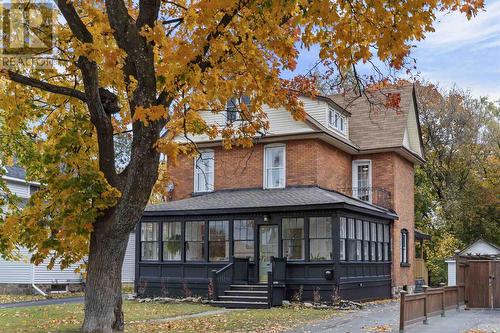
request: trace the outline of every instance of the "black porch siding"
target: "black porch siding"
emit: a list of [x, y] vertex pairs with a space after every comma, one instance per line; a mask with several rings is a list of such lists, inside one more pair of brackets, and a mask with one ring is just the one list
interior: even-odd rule
[[[136, 265], [136, 292], [145, 296], [185, 296], [189, 294], [207, 296], [212, 269], [217, 270], [227, 265], [229, 261], [219, 262], [208, 262], [208, 220], [229, 220], [229, 257], [233, 252], [233, 220], [250, 219], [255, 220], [254, 237], [254, 258], [258, 258], [258, 230], [260, 225], [274, 224], [278, 226], [279, 254], [283, 254], [281, 218], [304, 218], [304, 238], [305, 256], [304, 260], [288, 260], [286, 267], [286, 299], [292, 299], [302, 291], [302, 300], [312, 300], [314, 291], [319, 291], [322, 300], [330, 301], [337, 293], [342, 299], [367, 300], [391, 297], [391, 262], [355, 261], [356, 262], [340, 261], [340, 217], [360, 219], [390, 225], [392, 220], [346, 209], [309, 209], [301, 206], [302, 210], [249, 213], [244, 212], [231, 214], [203, 215], [180, 214], [168, 215], [159, 212], [155, 215], [149, 214], [144, 216], [140, 223], [152, 222], [205, 221], [205, 261], [185, 262], [185, 244], [183, 240], [181, 261], [162, 262], [161, 227], [160, 230], [159, 261], [141, 261], [140, 227], [137, 228]], [[310, 261], [308, 256], [309, 248], [309, 217], [332, 217], [332, 244], [333, 260], [323, 261]], [[249, 264], [249, 283], [258, 283], [258, 261]], [[333, 279], [329, 280], [324, 276], [327, 270], [333, 270]], [[182, 223], [182, 238], [184, 238], [186, 224]], [[267, 223], [263, 220], [267, 216]]]

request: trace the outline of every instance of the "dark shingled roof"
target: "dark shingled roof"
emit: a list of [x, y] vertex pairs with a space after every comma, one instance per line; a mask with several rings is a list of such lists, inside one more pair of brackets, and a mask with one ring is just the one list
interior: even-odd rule
[[266, 190], [264, 189], [251, 189], [223, 190], [194, 197], [165, 203], [147, 206], [146, 211], [146, 215], [155, 215], [154, 212], [170, 214], [168, 213], [182, 212], [189, 216], [189, 212], [204, 211], [213, 211], [261, 208], [261, 209], [278, 207], [283, 208], [295, 206], [305, 206], [337, 204], [345, 204], [357, 208], [367, 210], [367, 213], [373, 212], [379, 215], [384, 214], [388, 218], [397, 218], [396, 214], [388, 210], [378, 206], [370, 204], [334, 191], [325, 190], [318, 187], [289, 187], [291, 188]]
[[24, 169], [20, 167], [16, 166], [5, 166], [6, 172], [5, 176], [19, 179], [24, 180], [26, 179], [26, 173]]

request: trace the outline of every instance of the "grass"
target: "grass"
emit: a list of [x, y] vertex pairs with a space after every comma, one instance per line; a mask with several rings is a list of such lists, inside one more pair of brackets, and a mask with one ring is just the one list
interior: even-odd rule
[[77, 292], [73, 293], [50, 294], [48, 298], [42, 295], [36, 294], [38, 295], [10, 295], [0, 294], [0, 304], [13, 303], [21, 302], [30, 301], [40, 300], [49, 298], [53, 299], [55, 298], [60, 299], [58, 298], [79, 297], [84, 295], [84, 293], [82, 292]]
[[[82, 323], [83, 315], [83, 304], [60, 304], [62, 305], [0, 309], [0, 332], [11, 333], [21, 332], [26, 333], [67, 332], [78, 332]], [[124, 310], [126, 321], [130, 322], [172, 317], [187, 314], [198, 313], [214, 309], [208, 306], [197, 304], [169, 304], [147, 303], [140, 303], [133, 301], [124, 301]]]
[[[276, 308], [261, 310], [241, 310], [181, 320], [148, 322], [148, 320], [174, 317], [184, 315], [216, 310], [218, 309], [206, 305], [196, 304], [174, 304], [140, 303], [133, 301], [124, 301], [124, 308], [126, 323], [126, 332], [207, 332], [278, 332], [316, 320], [325, 319], [341, 313], [337, 311], [328, 309], [323, 310], [304, 308]], [[58, 332], [78, 332], [82, 322], [83, 310], [83, 304], [63, 304], [38, 307], [29, 307], [5, 309], [0, 309], [0, 332], [13, 333], [21, 332], [25, 333]]]

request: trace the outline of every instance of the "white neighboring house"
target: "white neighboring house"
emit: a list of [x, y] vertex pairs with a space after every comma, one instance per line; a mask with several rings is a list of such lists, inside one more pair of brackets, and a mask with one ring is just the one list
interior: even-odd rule
[[[80, 264], [75, 264], [61, 271], [59, 264], [54, 265], [52, 270], [47, 269], [48, 261], [44, 262], [38, 266], [34, 265], [29, 262], [30, 254], [26, 248], [19, 251], [23, 258], [17, 261], [10, 261], [0, 258], [0, 290], [3, 292], [22, 292], [29, 291], [33, 288], [40, 293], [44, 293], [45, 291], [56, 290], [61, 291], [68, 290], [71, 285], [79, 285], [82, 281], [82, 275], [74, 271]], [[25, 205], [32, 192], [36, 191], [39, 187], [39, 183], [27, 181], [25, 172], [22, 168], [16, 167], [5, 167], [7, 173], [3, 177], [10, 191], [18, 196]], [[127, 283], [133, 283], [135, 276], [135, 233], [131, 233], [129, 238], [122, 271], [122, 282]]]
[[[494, 257], [496, 256], [500, 256], [500, 247], [494, 244], [488, 242], [480, 238], [468, 246], [463, 250], [458, 253], [458, 256], [490, 256]], [[456, 285], [456, 258], [450, 258], [444, 261], [448, 264], [448, 285], [452, 286]]]

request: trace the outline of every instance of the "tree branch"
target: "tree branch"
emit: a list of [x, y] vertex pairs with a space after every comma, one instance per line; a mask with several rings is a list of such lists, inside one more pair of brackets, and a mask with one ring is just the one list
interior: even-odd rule
[[83, 43], [93, 43], [93, 37], [81, 19], [73, 5], [67, 0], [56, 0], [57, 5], [61, 12], [65, 18], [73, 34], [77, 39]]

